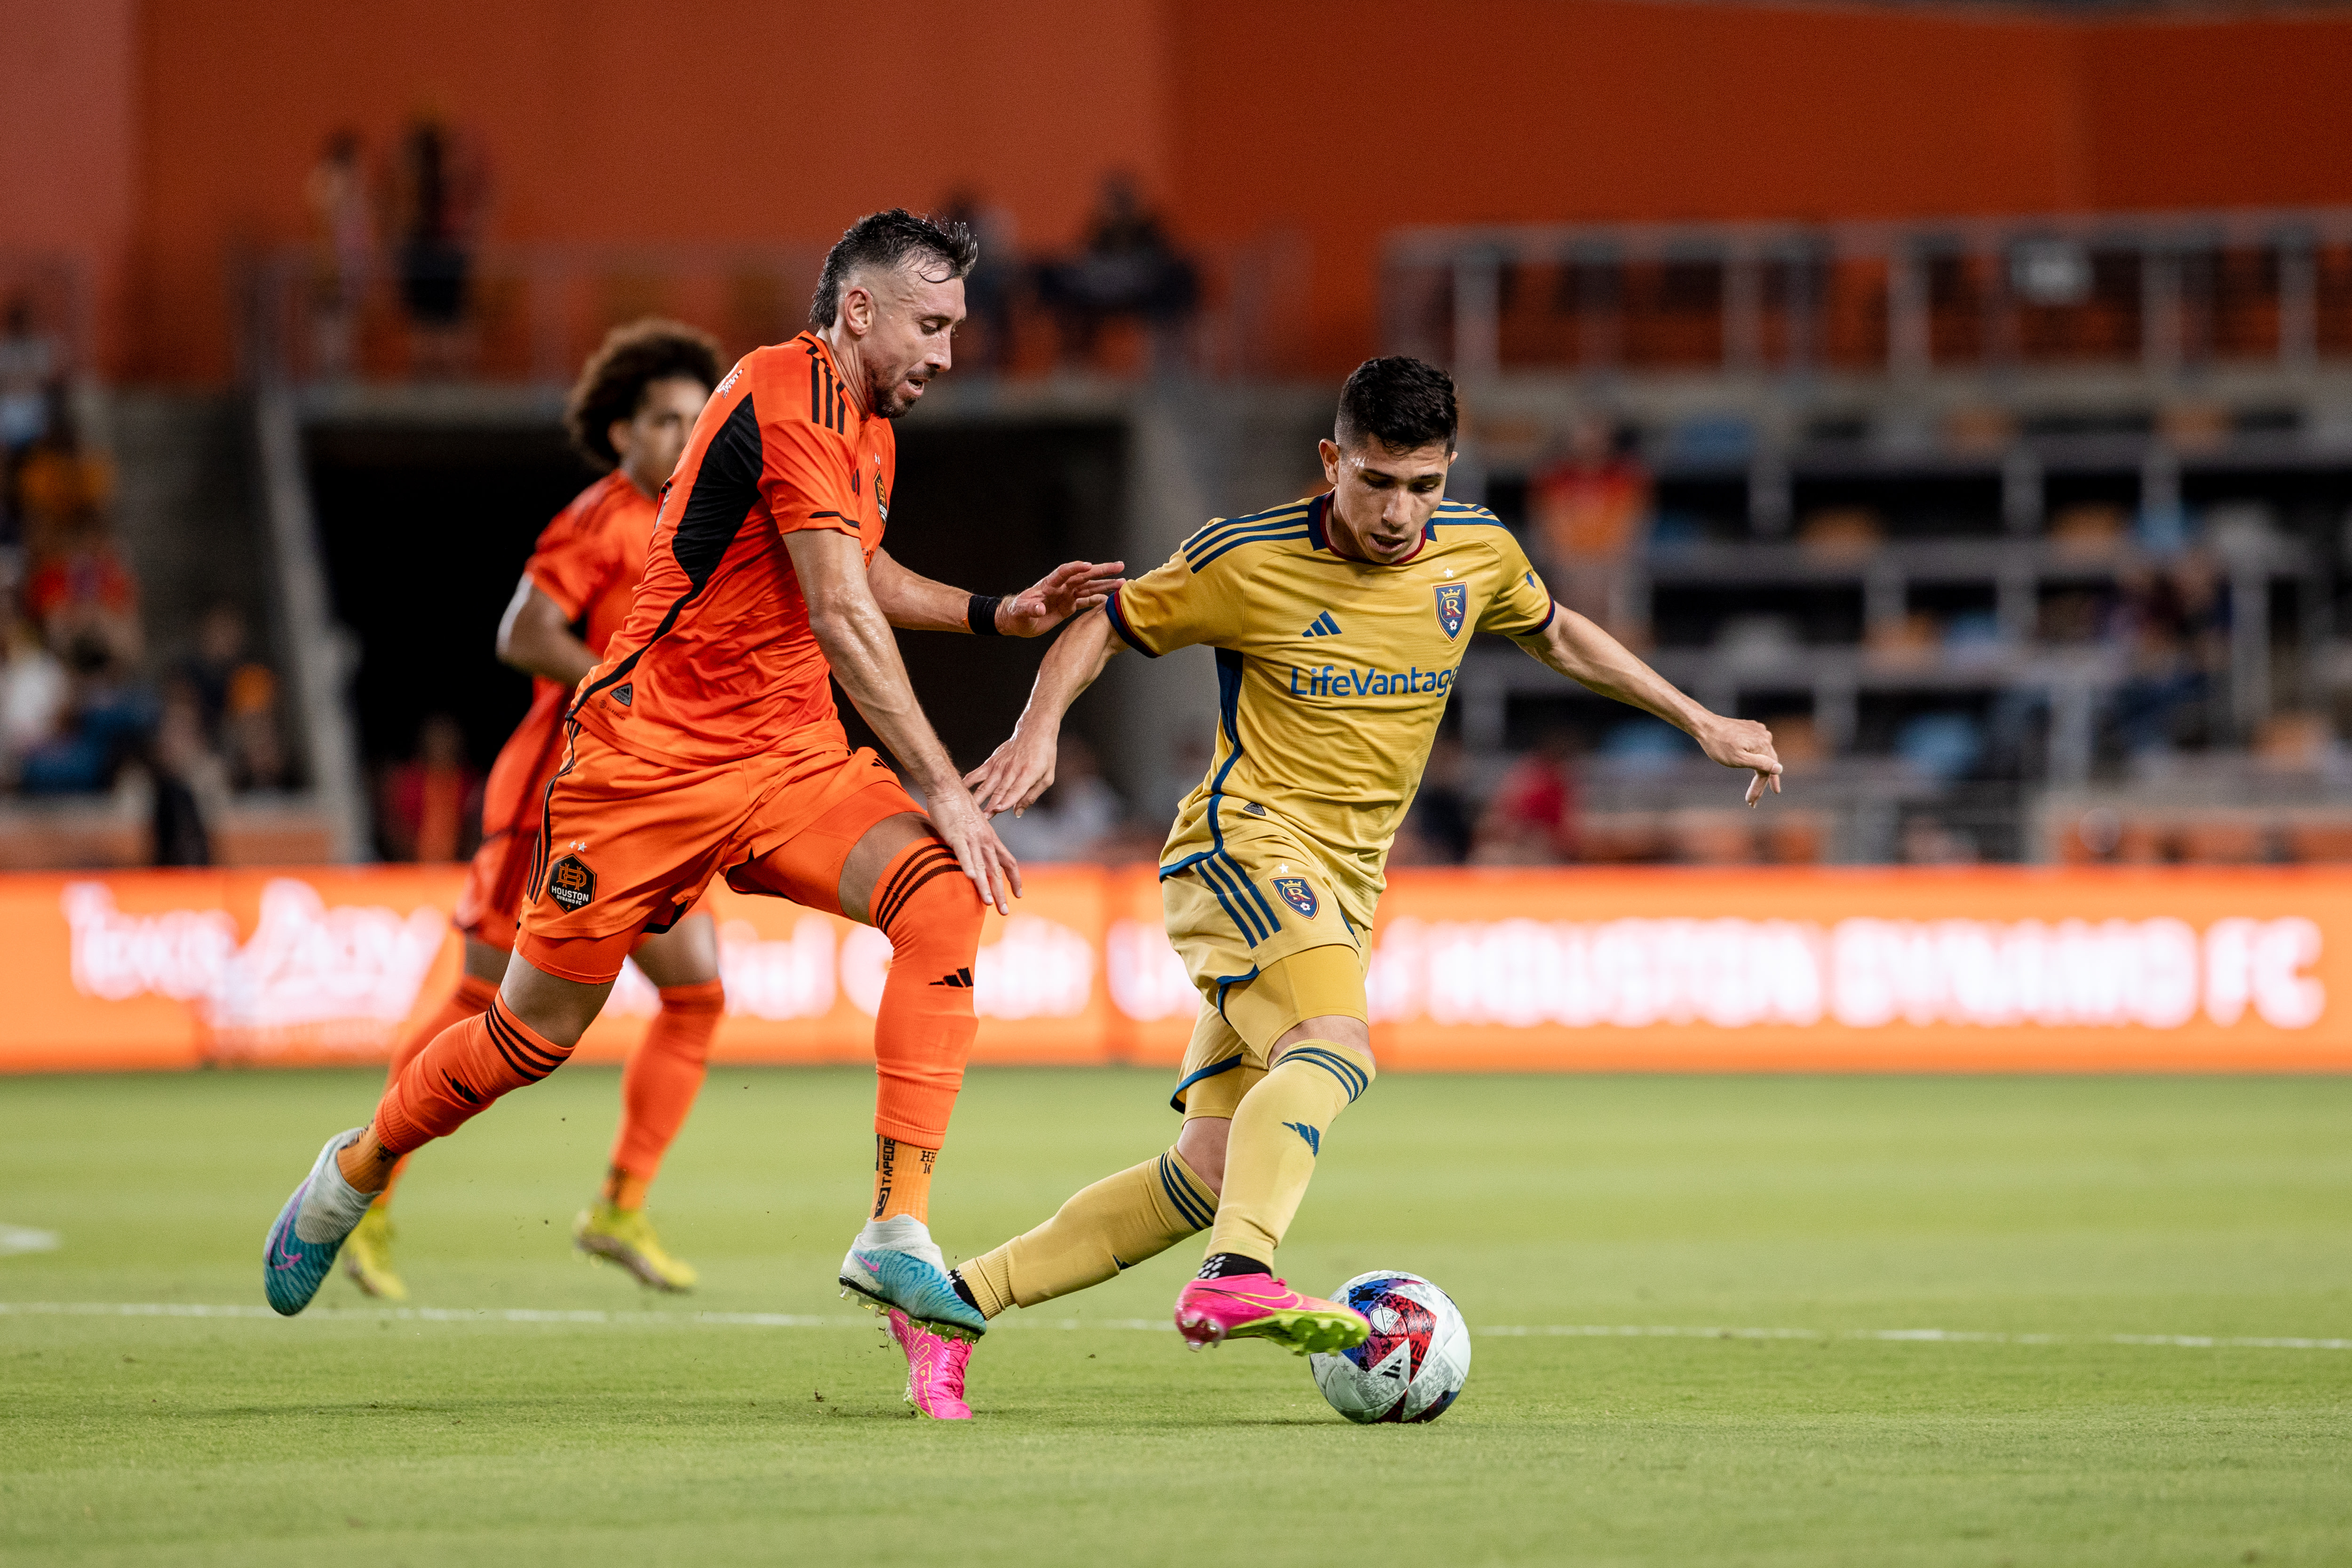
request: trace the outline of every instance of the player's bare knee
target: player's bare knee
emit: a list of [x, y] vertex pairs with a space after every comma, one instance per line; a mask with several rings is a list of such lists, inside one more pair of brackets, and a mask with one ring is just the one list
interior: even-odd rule
[[1373, 1058], [1369, 1026], [1365, 1020], [1346, 1015], [1326, 1015], [1305, 1019], [1284, 1033], [1276, 1041], [1269, 1055], [1270, 1064], [1279, 1061], [1283, 1053], [1295, 1044], [1310, 1039], [1328, 1041], [1360, 1051], [1369, 1061]]
[[950, 849], [936, 837], [929, 837], [893, 862], [872, 890], [871, 923], [891, 939], [895, 954], [905, 954], [917, 946], [936, 953], [960, 954], [959, 964], [968, 967], [976, 954], [986, 908]]
[[1174, 1150], [1192, 1174], [1214, 1193], [1221, 1195], [1231, 1124], [1229, 1118], [1200, 1116], [1186, 1119], [1181, 1130]]
[[841, 911], [850, 919], [882, 928], [884, 922], [877, 918], [886, 889], [880, 885], [909, 847], [938, 839], [928, 818], [914, 812], [894, 814], [875, 824], [862, 835], [843, 862], [836, 896]]
[[551, 1044], [569, 1051], [600, 1013], [614, 982], [592, 984], [543, 972], [518, 953], [509, 966], [499, 991], [508, 1012]]

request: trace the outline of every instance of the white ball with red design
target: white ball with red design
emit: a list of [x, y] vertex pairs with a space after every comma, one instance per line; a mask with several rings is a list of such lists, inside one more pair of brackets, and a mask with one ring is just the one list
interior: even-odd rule
[[1473, 1352], [1465, 1321], [1444, 1290], [1420, 1276], [1396, 1270], [1377, 1270], [1350, 1279], [1332, 1297], [1366, 1316], [1372, 1332], [1364, 1343], [1349, 1351], [1310, 1355], [1312, 1373], [1328, 1402], [1349, 1420], [1361, 1424], [1431, 1422], [1449, 1407], [1465, 1386]]

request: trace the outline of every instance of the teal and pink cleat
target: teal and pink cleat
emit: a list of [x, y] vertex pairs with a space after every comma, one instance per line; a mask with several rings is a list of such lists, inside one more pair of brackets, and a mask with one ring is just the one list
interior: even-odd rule
[[908, 1357], [908, 1377], [906, 1397], [921, 1415], [939, 1420], [970, 1420], [973, 1413], [962, 1398], [965, 1374], [972, 1347], [971, 1342], [938, 1334], [894, 1307], [887, 1313], [889, 1331]]
[[1346, 1306], [1298, 1293], [1271, 1275], [1253, 1274], [1189, 1281], [1181, 1293], [1174, 1310], [1175, 1325], [1191, 1348], [1197, 1350], [1233, 1338], [1260, 1338], [1301, 1354], [1342, 1351], [1364, 1342], [1370, 1331], [1367, 1319]]
[[265, 1244], [265, 1295], [271, 1308], [282, 1315], [292, 1316], [307, 1307], [333, 1267], [339, 1248], [366, 1212], [371, 1194], [357, 1194], [342, 1177], [335, 1160], [340, 1150], [359, 1137], [365, 1129], [352, 1129], [329, 1139], [308, 1176], [294, 1191], [268, 1234]]

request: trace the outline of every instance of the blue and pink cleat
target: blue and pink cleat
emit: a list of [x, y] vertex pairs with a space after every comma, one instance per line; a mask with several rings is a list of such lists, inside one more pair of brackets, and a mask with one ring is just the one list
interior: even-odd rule
[[955, 1291], [941, 1255], [924, 1225], [908, 1215], [867, 1223], [845, 1258], [838, 1279], [845, 1294], [853, 1293], [877, 1310], [898, 1310], [919, 1325], [952, 1339], [976, 1340], [987, 1331], [987, 1318]]
[[357, 1127], [328, 1139], [309, 1175], [288, 1200], [268, 1235], [265, 1248], [265, 1290], [269, 1306], [278, 1312], [289, 1317], [305, 1310], [332, 1268], [341, 1245], [365, 1214], [372, 1194], [358, 1194], [343, 1177], [336, 1162], [337, 1152], [366, 1131]]

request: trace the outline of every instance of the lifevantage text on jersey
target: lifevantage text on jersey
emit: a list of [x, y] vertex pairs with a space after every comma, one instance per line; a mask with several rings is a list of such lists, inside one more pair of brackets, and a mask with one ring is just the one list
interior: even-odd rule
[[1346, 697], [1438, 694], [1448, 692], [1458, 672], [1453, 668], [1425, 670], [1414, 666], [1403, 671], [1345, 668], [1326, 665], [1316, 670], [1289, 667], [1288, 693], [1295, 696], [1336, 699]]

